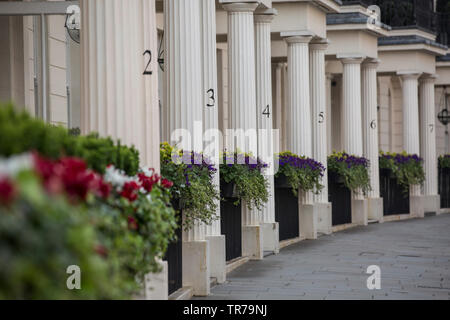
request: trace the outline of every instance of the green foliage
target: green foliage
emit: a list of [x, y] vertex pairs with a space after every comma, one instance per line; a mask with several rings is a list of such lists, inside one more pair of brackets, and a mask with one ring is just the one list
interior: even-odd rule
[[[103, 259], [96, 251], [100, 239], [95, 227], [91, 222], [90, 216], [95, 214], [92, 209], [70, 203], [63, 197], [49, 197], [42, 188], [39, 181], [32, 172], [22, 172], [17, 179], [17, 197], [12, 204], [0, 207], [0, 299], [118, 299], [125, 298], [126, 281], [114, 266], [113, 261]], [[81, 290], [68, 290], [66, 284], [69, 275], [65, 272], [70, 265], [78, 265], [81, 270]]]
[[439, 157], [439, 164], [440, 168], [450, 168], [450, 155], [443, 155]]
[[[166, 142], [161, 145], [161, 175], [175, 183], [171, 189], [172, 197], [174, 201], [178, 201], [180, 206], [184, 213], [184, 219], [183, 223], [185, 228], [188, 229], [196, 222], [200, 221], [209, 225], [217, 218], [216, 211], [218, 207], [217, 203], [220, 198], [218, 191], [215, 188], [213, 182], [213, 175], [216, 171], [207, 161], [202, 155], [195, 154], [190, 151], [183, 151], [171, 146]], [[194, 164], [193, 158], [200, 158], [200, 164]], [[182, 161], [183, 157], [189, 159], [190, 164], [184, 163], [187, 161]]]
[[[220, 177], [222, 182], [235, 184], [237, 191], [237, 204], [241, 201], [245, 202], [249, 210], [256, 209], [261, 210], [268, 201], [268, 184], [267, 180], [262, 173], [264, 166], [258, 159], [254, 159], [251, 155], [242, 153], [234, 152], [236, 153], [224, 153], [223, 157], [224, 159], [223, 164], [220, 165]], [[240, 156], [246, 162], [241, 164], [237, 160]]]
[[365, 195], [370, 189], [370, 180], [368, 171], [369, 165], [369, 161], [365, 158], [347, 154], [348, 153], [342, 152], [339, 153], [335, 152], [328, 158], [328, 172], [336, 174], [342, 178], [345, 186], [354, 192], [363, 192]]
[[7, 105], [0, 105], [0, 136], [4, 137], [0, 146], [0, 156], [7, 157], [32, 151], [36, 151], [43, 156], [56, 159], [62, 156], [73, 156], [85, 159], [89, 167], [103, 174], [107, 166], [111, 164], [131, 175], [135, 175], [139, 168], [139, 152], [133, 147], [121, 146], [119, 141], [116, 145], [110, 138], [100, 138], [96, 133], [85, 137], [78, 136], [64, 128], [48, 125], [42, 121], [31, 117], [25, 112], [19, 112], [14, 109], [13, 105], [9, 104]]
[[309, 191], [313, 191], [318, 194], [323, 188], [321, 181], [325, 171], [325, 169], [322, 164], [314, 160], [299, 156], [290, 152], [283, 152], [277, 156], [279, 165], [279, 169], [275, 177], [286, 176], [288, 182], [295, 196], [298, 196], [298, 190]]
[[405, 187], [405, 192], [409, 187], [411, 185], [421, 185], [425, 180], [425, 173], [422, 165], [423, 161], [419, 156], [415, 155], [411, 155], [405, 152], [399, 153], [388, 153], [380, 152], [380, 169], [387, 169], [391, 170], [393, 174], [396, 178], [399, 184]]

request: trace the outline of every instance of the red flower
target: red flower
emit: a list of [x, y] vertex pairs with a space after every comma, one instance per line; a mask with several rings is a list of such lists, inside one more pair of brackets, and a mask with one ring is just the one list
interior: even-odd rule
[[0, 179], [0, 204], [5, 206], [10, 204], [14, 199], [16, 195], [16, 190], [11, 180], [7, 178], [4, 178]]
[[105, 182], [101, 179], [100, 178], [98, 190], [98, 194], [101, 198], [105, 199], [108, 198], [111, 192], [111, 188], [112, 189], [110, 184]]
[[122, 191], [120, 195], [125, 198], [129, 200], [130, 202], [134, 202], [137, 198], [138, 196], [137, 191], [138, 191], [140, 187], [139, 186], [136, 182], [132, 181], [131, 182], [127, 182], [124, 186]]
[[156, 174], [152, 175], [154, 176], [149, 177], [142, 173], [141, 172], [138, 176], [140, 182], [145, 190], [150, 193], [152, 190], [154, 185], [158, 183], [160, 179], [160, 176]]
[[97, 254], [104, 258], [106, 258], [108, 256], [108, 252], [107, 248], [102, 245], [96, 245], [94, 249]]
[[65, 190], [68, 194], [72, 198], [85, 200], [90, 190], [91, 191], [95, 191], [96, 188], [98, 188], [98, 179], [96, 175], [91, 171], [87, 170], [86, 164], [83, 160], [75, 158], [65, 158], [60, 160], [59, 164], [55, 168], [55, 172], [61, 179], [63, 183]]
[[128, 226], [130, 230], [138, 230], [138, 223], [136, 219], [134, 217], [130, 216], [128, 218]]
[[172, 188], [173, 184], [173, 182], [168, 180], [169, 179], [163, 179], [161, 183], [164, 188], [168, 189]]

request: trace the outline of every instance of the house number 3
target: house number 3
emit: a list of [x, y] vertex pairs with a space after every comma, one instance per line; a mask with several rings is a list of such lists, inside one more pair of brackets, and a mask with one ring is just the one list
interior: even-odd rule
[[207, 105], [207, 107], [214, 107], [216, 102], [215, 97], [215, 93], [214, 89], [209, 89], [207, 92], [207, 93], [209, 96], [210, 101], [209, 102]]

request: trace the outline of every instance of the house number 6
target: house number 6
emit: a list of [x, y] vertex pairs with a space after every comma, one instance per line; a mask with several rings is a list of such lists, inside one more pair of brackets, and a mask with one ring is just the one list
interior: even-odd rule
[[370, 128], [374, 130], [377, 128], [377, 124], [376, 120], [373, 120], [370, 125]]

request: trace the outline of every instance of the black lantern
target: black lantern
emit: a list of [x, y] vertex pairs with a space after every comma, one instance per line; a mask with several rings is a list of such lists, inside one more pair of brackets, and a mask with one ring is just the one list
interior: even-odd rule
[[164, 38], [164, 32], [162, 32], [161, 37], [161, 38], [158, 50], [158, 61], [157, 59], [160, 68], [164, 73], [164, 52], [163, 48]]
[[445, 126], [447, 126], [450, 122], [450, 115], [448, 109], [448, 96], [446, 91], [446, 87], [444, 87], [443, 97], [444, 101], [442, 104], [443, 105], [443, 109], [438, 115], [438, 120]]

